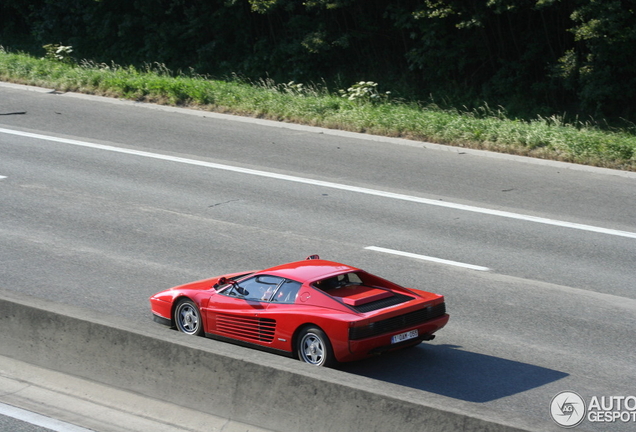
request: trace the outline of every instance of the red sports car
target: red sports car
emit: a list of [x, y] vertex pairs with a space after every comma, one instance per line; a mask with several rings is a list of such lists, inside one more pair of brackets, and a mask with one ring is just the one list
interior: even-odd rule
[[443, 296], [415, 289], [408, 289], [354, 267], [320, 259], [315, 255], [305, 260], [286, 264], [259, 271], [228, 274], [172, 288], [153, 295], [150, 300], [154, 320], [191, 335], [204, 335], [208, 337], [263, 349], [298, 358], [307, 363], [318, 366], [330, 366], [336, 363], [356, 360], [413, 345], [435, 338], [433, 334], [448, 322]]

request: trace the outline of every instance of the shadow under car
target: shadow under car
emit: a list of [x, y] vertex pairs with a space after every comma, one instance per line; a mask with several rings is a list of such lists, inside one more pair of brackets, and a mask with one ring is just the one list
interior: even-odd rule
[[462, 350], [460, 346], [448, 345], [431, 345], [423, 344], [415, 347], [386, 355], [353, 363], [339, 364], [338, 369], [350, 373], [421, 390], [469, 402], [483, 403], [523, 392], [568, 377], [567, 373], [529, 364]]

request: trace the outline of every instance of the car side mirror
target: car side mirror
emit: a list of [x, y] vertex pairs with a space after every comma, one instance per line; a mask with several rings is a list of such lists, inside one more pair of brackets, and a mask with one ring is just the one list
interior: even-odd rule
[[215, 289], [228, 283], [228, 279], [226, 277], [222, 277], [217, 280], [217, 281], [213, 286], [214, 290]]

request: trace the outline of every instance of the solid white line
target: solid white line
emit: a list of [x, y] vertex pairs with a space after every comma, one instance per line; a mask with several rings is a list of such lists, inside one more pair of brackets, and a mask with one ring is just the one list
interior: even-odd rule
[[8, 177], [5, 176], [0, 176], [0, 179], [4, 179]]
[[28, 423], [58, 432], [92, 432], [91, 430], [58, 420], [12, 406], [0, 403], [0, 414]]
[[402, 251], [396, 250], [373, 246], [369, 246], [364, 249], [380, 252], [412, 258], [434, 262], [449, 265], [470, 269], [480, 271], [490, 271], [490, 268], [469, 264], [433, 257], [411, 253]]
[[209, 162], [123, 148], [49, 136], [0, 128], [0, 133], [4, 133], [14, 135], [102, 150], [198, 166], [240, 173], [335, 189], [394, 199], [488, 215], [586, 231], [636, 239], [636, 233], [605, 228], [515, 213], [453, 203], [394, 193], [348, 185], [268, 172]]

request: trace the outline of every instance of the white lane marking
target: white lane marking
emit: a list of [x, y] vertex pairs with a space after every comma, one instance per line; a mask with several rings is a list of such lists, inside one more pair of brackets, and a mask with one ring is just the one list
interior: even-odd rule
[[539, 217], [460, 204], [383, 191], [348, 185], [268, 172], [209, 162], [117, 147], [86, 142], [0, 128], [0, 133], [4, 133], [14, 135], [43, 140], [120, 153], [210, 168], [252, 175], [329, 188], [406, 201], [488, 215], [586, 231], [636, 239], [636, 233]]
[[0, 174], [0, 181], [1, 179], [5, 179], [8, 177], [4, 176], [1, 176]]
[[470, 264], [453, 261], [439, 258], [422, 255], [396, 250], [373, 246], [369, 246], [364, 249], [380, 252], [396, 255], [419, 259], [438, 263], [460, 267], [480, 271], [490, 271], [490, 268]]
[[90, 430], [68, 423], [48, 417], [35, 413], [8, 405], [0, 403], [0, 414], [28, 423], [58, 432], [93, 432]]

